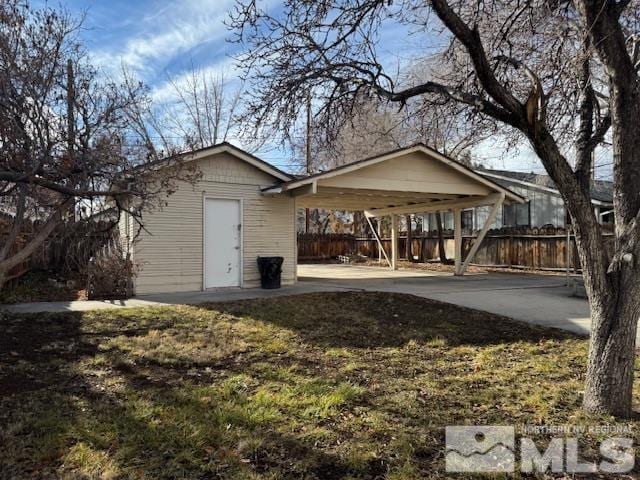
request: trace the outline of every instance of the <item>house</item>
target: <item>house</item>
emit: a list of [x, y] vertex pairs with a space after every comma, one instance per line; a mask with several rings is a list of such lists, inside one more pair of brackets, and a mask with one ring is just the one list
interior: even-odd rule
[[121, 215], [120, 226], [121, 235], [138, 270], [134, 280], [134, 290], [136, 294], [203, 290], [208, 288], [234, 286], [259, 287], [260, 279], [256, 260], [258, 256], [281, 256], [285, 257], [282, 276], [282, 284], [292, 284], [295, 279], [295, 209], [293, 200], [284, 196], [264, 196], [261, 189], [293, 178], [260, 159], [228, 143], [223, 143], [212, 147], [190, 152], [186, 161], [195, 162], [202, 175], [196, 184], [181, 182], [175, 193], [168, 197], [166, 207], [144, 213], [144, 228], [135, 239], [135, 224], [128, 215]]
[[259, 285], [258, 256], [280, 256], [284, 258], [282, 280], [284, 285], [296, 282], [297, 260], [296, 212], [300, 208], [318, 208], [330, 210], [364, 211], [371, 225], [382, 216], [390, 219], [393, 246], [386, 256], [392, 268], [397, 268], [399, 228], [399, 216], [411, 213], [446, 210], [454, 211], [456, 264], [456, 274], [462, 275], [488, 229], [489, 221], [464, 262], [462, 262], [461, 210], [478, 206], [489, 206], [488, 221], [493, 220], [503, 206], [525, 202], [524, 198], [486, 177], [422, 144], [389, 152], [301, 178], [295, 178], [228, 142], [181, 155], [178, 161], [195, 162], [202, 175], [195, 184], [181, 182], [161, 209], [144, 212], [144, 230], [135, 238], [133, 220], [122, 214], [119, 227], [122, 240], [132, 261], [141, 268], [133, 280], [135, 294], [201, 290], [222, 287], [255, 287]]
[[[556, 227], [565, 227], [569, 220], [563, 201], [555, 184], [548, 175], [502, 170], [477, 169], [476, 172], [525, 198], [526, 202], [521, 204], [505, 205], [492, 223], [491, 228], [496, 229], [506, 227], [540, 227], [552, 225]], [[591, 190], [591, 201], [595, 212], [601, 223], [613, 223], [613, 193], [612, 182], [604, 181], [594, 181]], [[488, 214], [487, 207], [478, 207], [462, 211], [462, 225], [464, 230], [468, 231], [480, 229]], [[437, 227], [434, 214], [427, 214], [422, 216], [423, 231], [434, 231]], [[447, 229], [453, 229], [453, 218], [451, 213], [444, 213], [442, 217], [443, 227]]]

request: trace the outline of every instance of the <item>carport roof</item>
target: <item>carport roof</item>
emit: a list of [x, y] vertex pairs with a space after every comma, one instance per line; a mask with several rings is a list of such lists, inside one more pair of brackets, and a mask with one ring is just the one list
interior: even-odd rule
[[525, 199], [501, 185], [477, 173], [456, 161], [423, 144], [417, 144], [411, 147], [399, 149], [340, 166], [331, 170], [291, 180], [263, 190], [267, 194], [286, 194], [296, 197], [298, 206], [303, 207], [348, 210], [365, 210], [375, 216], [390, 213], [415, 213], [492, 204], [500, 196], [508, 203], [523, 203]]

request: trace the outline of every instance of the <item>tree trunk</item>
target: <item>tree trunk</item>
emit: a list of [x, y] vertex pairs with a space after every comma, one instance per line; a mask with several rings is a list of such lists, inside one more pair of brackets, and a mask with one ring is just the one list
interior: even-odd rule
[[45, 224], [41, 228], [39, 232], [17, 253], [0, 261], [0, 288], [2, 288], [7, 280], [9, 271], [27, 260], [44, 242], [48, 238], [58, 225], [62, 224], [62, 214], [67, 211], [68, 207], [73, 201], [73, 197], [65, 201], [49, 218]]
[[[631, 258], [632, 262], [609, 260], [606, 255], [600, 229], [591, 211], [585, 206], [580, 207], [567, 200], [572, 216], [577, 249], [582, 267], [585, 286], [588, 294], [591, 313], [591, 335], [583, 403], [585, 410], [594, 413], [603, 413], [620, 417], [629, 417], [632, 413], [632, 393], [635, 357], [635, 343], [638, 320], [640, 313], [640, 281], [634, 259], [638, 257], [637, 247]], [[627, 251], [617, 232], [616, 237], [616, 251]], [[617, 217], [617, 227], [625, 227], [625, 219]]]
[[[587, 262], [595, 257], [593, 264], [598, 265], [598, 252], [593, 250], [589, 242], [583, 243], [580, 235], [575, 235], [585, 275], [585, 284], [589, 295], [592, 317], [591, 336], [584, 401], [586, 411], [629, 417], [632, 413], [632, 392], [635, 357], [635, 343], [640, 306], [640, 197], [637, 192], [640, 181], [640, 133], [636, 126], [640, 113], [640, 89], [635, 61], [628, 53], [626, 35], [620, 23], [620, 16], [626, 2], [606, 2], [602, 0], [580, 0], [575, 3], [587, 27], [590, 41], [604, 65], [609, 85], [609, 105], [612, 129], [614, 185], [614, 198], [616, 249], [611, 265], [597, 269]], [[575, 227], [583, 228], [586, 224], [580, 218]]]
[[410, 214], [405, 216], [405, 220], [407, 225], [407, 233], [405, 250], [406, 256], [407, 261], [412, 262], [414, 261], [413, 257], [412, 244], [413, 239], [412, 230], [412, 219]]
[[632, 391], [634, 375], [636, 329], [640, 312], [640, 289], [637, 282], [626, 285], [622, 281], [616, 292], [606, 293], [591, 293], [591, 308], [592, 326], [584, 400], [584, 406], [587, 411], [594, 413], [604, 413], [622, 417], [629, 417], [632, 413]]
[[446, 264], [450, 263], [447, 257], [446, 252], [444, 239], [443, 234], [442, 217], [440, 212], [436, 212], [435, 215], [438, 237], [438, 247], [439, 255], [441, 263]]
[[307, 233], [308, 235], [310, 228], [310, 212], [309, 208], [305, 208], [305, 233]]
[[367, 236], [367, 228], [364, 213], [363, 211], [353, 211], [353, 234], [357, 237]]

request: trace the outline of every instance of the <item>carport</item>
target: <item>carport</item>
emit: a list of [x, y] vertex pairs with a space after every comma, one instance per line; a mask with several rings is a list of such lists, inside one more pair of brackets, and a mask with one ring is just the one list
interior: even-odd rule
[[[463, 275], [503, 204], [523, 203], [525, 199], [492, 181], [474, 172], [460, 163], [422, 144], [408, 147], [340, 166], [334, 169], [286, 182], [263, 190], [265, 195], [286, 195], [294, 198], [296, 208], [318, 208], [330, 210], [363, 211], [385, 258], [393, 270], [397, 269], [399, 229], [399, 216], [418, 213], [453, 211], [454, 218], [455, 275]], [[491, 207], [483, 227], [479, 232], [464, 261], [462, 259], [462, 235], [461, 210], [480, 206]], [[389, 216], [391, 228], [391, 252], [384, 251], [378, 232], [370, 220]]]

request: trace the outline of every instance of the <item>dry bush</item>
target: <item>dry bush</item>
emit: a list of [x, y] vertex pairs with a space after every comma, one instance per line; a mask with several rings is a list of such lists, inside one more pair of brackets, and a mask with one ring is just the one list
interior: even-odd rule
[[87, 284], [87, 299], [110, 298], [129, 298], [132, 294], [132, 282], [136, 269], [129, 255], [119, 241], [114, 241], [89, 260]]

